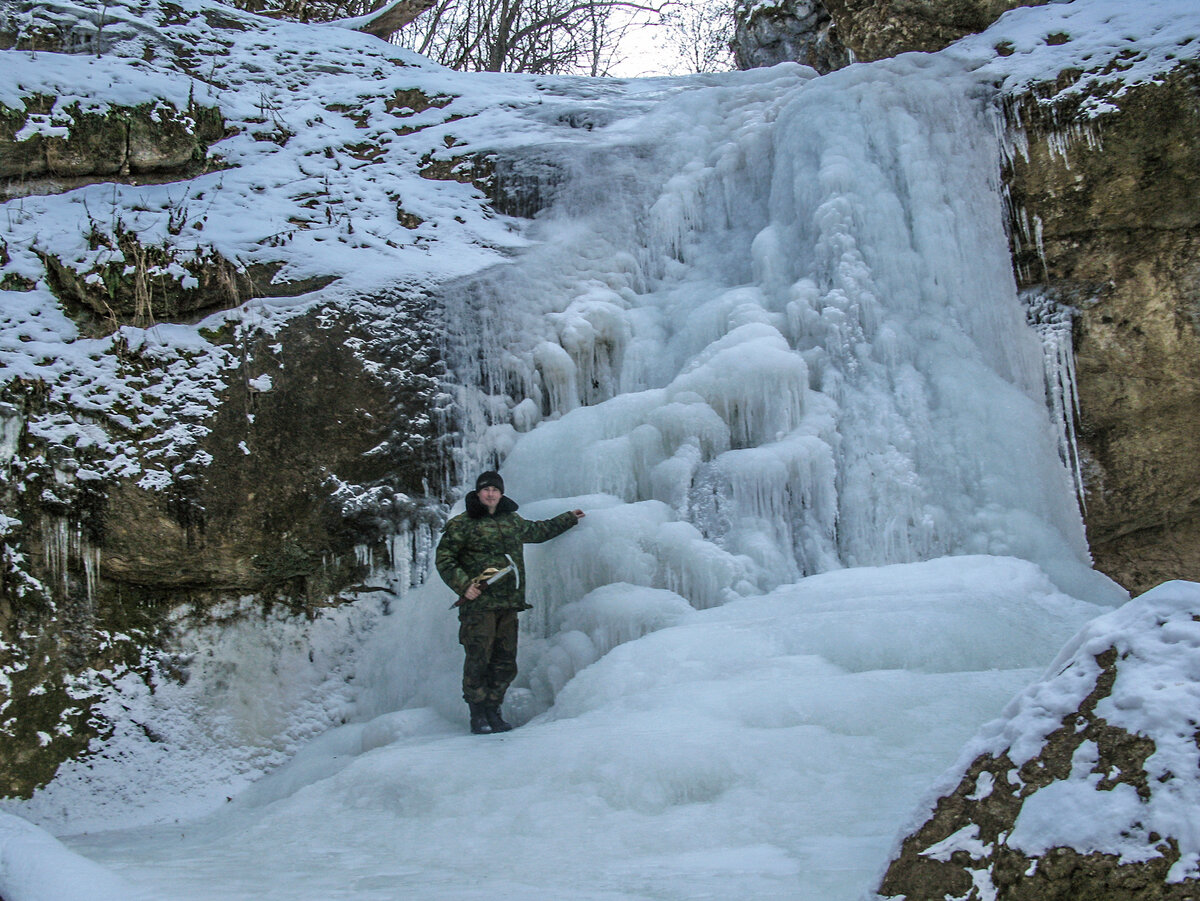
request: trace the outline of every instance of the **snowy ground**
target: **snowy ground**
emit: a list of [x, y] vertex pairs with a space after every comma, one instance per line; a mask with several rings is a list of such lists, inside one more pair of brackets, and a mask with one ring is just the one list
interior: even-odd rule
[[[989, 33], [936, 56], [913, 55], [820, 78], [795, 66], [687, 80], [625, 82], [456, 76], [410, 58], [399, 76], [377, 46], [353, 35], [278, 27], [268, 42], [251, 28], [213, 67], [225, 79], [278, 66], [259, 90], [222, 97], [228, 116], [249, 119], [269, 98], [282, 122], [310, 124], [283, 145], [237, 136], [223, 150], [240, 167], [201, 184], [208, 226], [174, 239], [214, 241], [231, 257], [283, 256], [293, 274], [342, 273], [322, 298], [347, 297], [397, 275], [442, 291], [456, 394], [469, 437], [463, 477], [492, 453], [502, 454], [509, 491], [533, 517], [580, 505], [590, 513], [581, 527], [530, 554], [532, 611], [525, 616], [521, 676], [507, 707], [523, 727], [505, 736], [468, 736], [457, 686], [460, 657], [447, 591], [437, 584], [333, 614], [305, 634], [284, 623], [197, 642], [216, 662], [176, 694], [128, 699], [168, 741], [118, 743], [90, 767], [67, 767], [55, 785], [0, 815], [0, 892], [6, 901], [145, 899], [631, 899], [772, 898], [853, 901], [869, 890], [921, 798], [966, 742], [1046, 666], [1080, 626], [1125, 598], [1090, 568], [1082, 528], [1043, 395], [1041, 346], [1025, 325], [1006, 254], [990, 93], [1069, 66], [1100, 69], [1132, 40], [1139, 50], [1123, 77], [1151, 78], [1197, 42], [1189, 3], [1077, 2], [1012, 12]], [[78, 340], [43, 285], [7, 309], [1, 353], [16, 372], [51, 372], [79, 404], [116, 390], [101, 341]], [[438, 144], [442, 155], [497, 147], [560, 174], [553, 206], [529, 224], [490, 215], [474, 188], [419, 178], [416, 160]], [[87, 268], [76, 221], [88, 203], [136, 197], [144, 229], [164, 228], [181, 189], [102, 186], [23, 202], [10, 221], [9, 250], [34, 279], [41, 268], [27, 247], [41, 241]], [[457, 99], [412, 117], [402, 135], [379, 98], [412, 83]], [[295, 232], [282, 247], [264, 241], [315, 195], [339, 217]], [[391, 168], [337, 166], [323, 148], [371, 138]], [[151, 342], [203, 351], [196, 330], [157, 328], [139, 337]], [[234, 313], [258, 321], [294, 312], [294, 300]], [[342, 719], [349, 722], [301, 745], [306, 725]], [[412, 232], [395, 223], [397, 201], [426, 221]], [[30, 63], [18, 73], [31, 85], [49, 77]], [[130, 77], [131, 102], [154, 88]], [[154, 416], [149, 393], [130, 405]]]
[[[412, 627], [428, 628], [426, 705], [390, 713], [331, 731], [217, 813], [200, 821], [69, 839], [69, 846], [126, 879], [130, 887], [115, 895], [78, 885], [74, 897], [192, 899], [651, 899], [733, 898], [854, 899], [871, 886], [901, 827], [925, 791], [971, 735], [1032, 678], [1078, 626], [1101, 609], [1063, 596], [1029, 563], [1003, 558], [963, 557], [909, 565], [841, 571], [705, 611], [686, 611], [677, 597], [652, 589], [628, 590], [620, 620], [662, 624], [655, 632], [616, 647], [569, 681], [551, 710], [506, 736], [467, 735], [453, 678], [457, 656], [444, 588], [417, 591], [378, 629], [365, 653], [364, 681], [403, 682], [414, 665], [391, 651], [412, 641]], [[44, 898], [64, 854], [47, 852], [27, 862], [28, 883], [9, 872], [5, 898]], [[612, 639], [602, 618], [576, 640], [603, 645]]]

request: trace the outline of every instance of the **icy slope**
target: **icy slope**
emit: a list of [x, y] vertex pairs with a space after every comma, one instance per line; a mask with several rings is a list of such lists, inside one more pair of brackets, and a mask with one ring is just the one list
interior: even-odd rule
[[[72, 847], [107, 865], [155, 898], [191, 899], [538, 899], [858, 898], [883, 865], [897, 825], [980, 722], [990, 718], [1097, 608], [1063, 596], [1029, 563], [1010, 559], [966, 557], [901, 566], [847, 570], [705, 611], [682, 612], [662, 591], [624, 586], [625, 607], [608, 615], [619, 623], [656, 614], [665, 627], [616, 648], [568, 682], [552, 711], [504, 737], [465, 735], [452, 673], [457, 657], [444, 589], [413, 592], [365, 651], [385, 685], [410, 677], [424, 692], [416, 706], [333, 731], [218, 814], [189, 825], [72, 839]], [[596, 621], [557, 646], [605, 645], [608, 624]], [[396, 655], [425, 624], [420, 661]]]

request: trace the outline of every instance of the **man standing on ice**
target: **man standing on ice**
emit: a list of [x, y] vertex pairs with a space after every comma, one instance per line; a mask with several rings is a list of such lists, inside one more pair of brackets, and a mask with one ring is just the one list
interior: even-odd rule
[[580, 510], [569, 511], [545, 521], [529, 521], [517, 514], [518, 505], [504, 494], [504, 483], [499, 473], [490, 470], [478, 476], [474, 490], [465, 496], [466, 512], [449, 519], [436, 551], [435, 565], [443, 581], [460, 596], [455, 605], [459, 611], [459, 640], [464, 649], [463, 695], [469, 707], [471, 732], [479, 734], [510, 731], [513, 727], [502, 719], [500, 709], [506, 690], [517, 674], [518, 612], [531, 608], [525, 601], [524, 543], [542, 543], [574, 527], [585, 514]]

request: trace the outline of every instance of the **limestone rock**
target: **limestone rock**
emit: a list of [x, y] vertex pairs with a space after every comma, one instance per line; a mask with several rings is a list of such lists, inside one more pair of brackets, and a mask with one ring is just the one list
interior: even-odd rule
[[0, 105], [0, 177], [21, 180], [49, 176], [76, 179], [96, 179], [160, 172], [194, 175], [204, 170], [208, 146], [225, 136], [225, 126], [218, 109], [196, 106], [181, 110], [164, 101], [129, 107], [111, 106], [103, 112], [83, 111], [77, 103], [60, 108], [53, 97], [35, 95], [24, 98], [20, 109]]
[[[432, 317], [422, 296], [396, 296], [314, 308], [267, 333], [233, 324], [211, 336], [212, 351], [167, 365], [144, 348], [116, 346], [129, 382], [166, 395], [183, 392], [184, 402], [168, 405], [169, 414], [146, 423], [122, 400], [105, 415], [61, 407], [39, 382], [8, 381], [0, 394], [0, 554], [0, 743], [0, 796], [26, 796], [108, 729], [108, 713], [96, 702], [112, 680], [186, 679], [186, 666], [171, 662], [176, 629], [196, 629], [223, 608], [252, 596], [259, 611], [277, 607], [308, 618], [371, 575], [365, 560], [402, 551], [397, 535], [428, 536], [445, 511], [426, 491], [443, 481], [437, 415], [439, 361]], [[210, 411], [186, 400], [187, 381], [205, 382], [217, 397]], [[80, 428], [93, 435], [88, 442], [75, 440]], [[413, 581], [424, 572], [414, 564]]]
[[41, 253], [50, 287], [87, 336], [109, 335], [124, 325], [143, 327], [170, 322], [193, 322], [212, 312], [230, 309], [252, 298], [297, 296], [324, 287], [333, 281], [332, 277], [315, 277], [294, 282], [275, 280], [281, 264], [258, 263], [245, 266], [235, 264], [213, 249], [182, 252], [168, 242], [146, 246], [136, 234], [118, 228], [112, 235], [95, 229], [90, 240], [112, 252], [108, 258], [80, 271], [48, 253]]
[[1086, 112], [1087, 93], [1045, 102], [1058, 86], [1046, 85], [1017, 100], [1005, 112], [1024, 149], [1013, 153], [1005, 175], [1011, 202], [1014, 261], [1021, 289], [1046, 296], [1075, 310], [1074, 337], [1079, 405], [1078, 432], [1084, 455], [1085, 519], [1096, 566], [1135, 593], [1169, 577], [1200, 578], [1200, 314], [1200, 84], [1200, 66], [1185, 63], [1161, 83], [1142, 85], [1105, 101], [1109, 112], [1093, 117]]
[[871, 61], [911, 51], [936, 51], [942, 49], [965, 35], [983, 31], [1005, 12], [1016, 7], [1043, 5], [1046, 0], [822, 0], [835, 24], [839, 38], [858, 60]]
[[782, 0], [782, 2], [752, 2], [738, 5], [735, 14], [735, 33], [731, 43], [737, 66], [742, 69], [770, 66], [787, 61], [794, 61], [811, 66], [823, 74], [847, 65], [852, 59], [842, 43], [827, 9], [821, 0]]
[[1169, 582], [1088, 625], [1065, 649], [1044, 680], [1031, 686], [970, 744], [943, 786], [926, 819], [904, 838], [877, 892], [887, 898], [928, 901], [956, 898], [966, 901], [1140, 901], [1200, 898], [1200, 851], [1193, 823], [1200, 796], [1200, 709], [1195, 688], [1200, 681], [1200, 583]]
[[823, 73], [844, 66], [853, 60], [872, 61], [911, 51], [938, 51], [966, 35], [984, 30], [1004, 12], [1017, 7], [1042, 5], [1047, 0], [776, 0], [772, 2], [743, 1], [736, 8], [736, 34], [732, 43], [738, 67], [745, 69], [790, 60], [810, 65]]

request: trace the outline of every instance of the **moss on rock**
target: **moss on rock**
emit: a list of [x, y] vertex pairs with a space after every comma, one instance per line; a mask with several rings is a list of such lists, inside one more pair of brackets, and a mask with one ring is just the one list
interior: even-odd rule
[[163, 100], [132, 106], [111, 105], [102, 111], [85, 110], [77, 103], [61, 105], [52, 97], [33, 95], [23, 98], [21, 110], [0, 105], [0, 178], [28, 179], [47, 175], [69, 178], [90, 177], [98, 179], [142, 173], [178, 172], [181, 176], [195, 174], [203, 168], [209, 146], [227, 135], [225, 123], [218, 109], [192, 104], [181, 110]]

